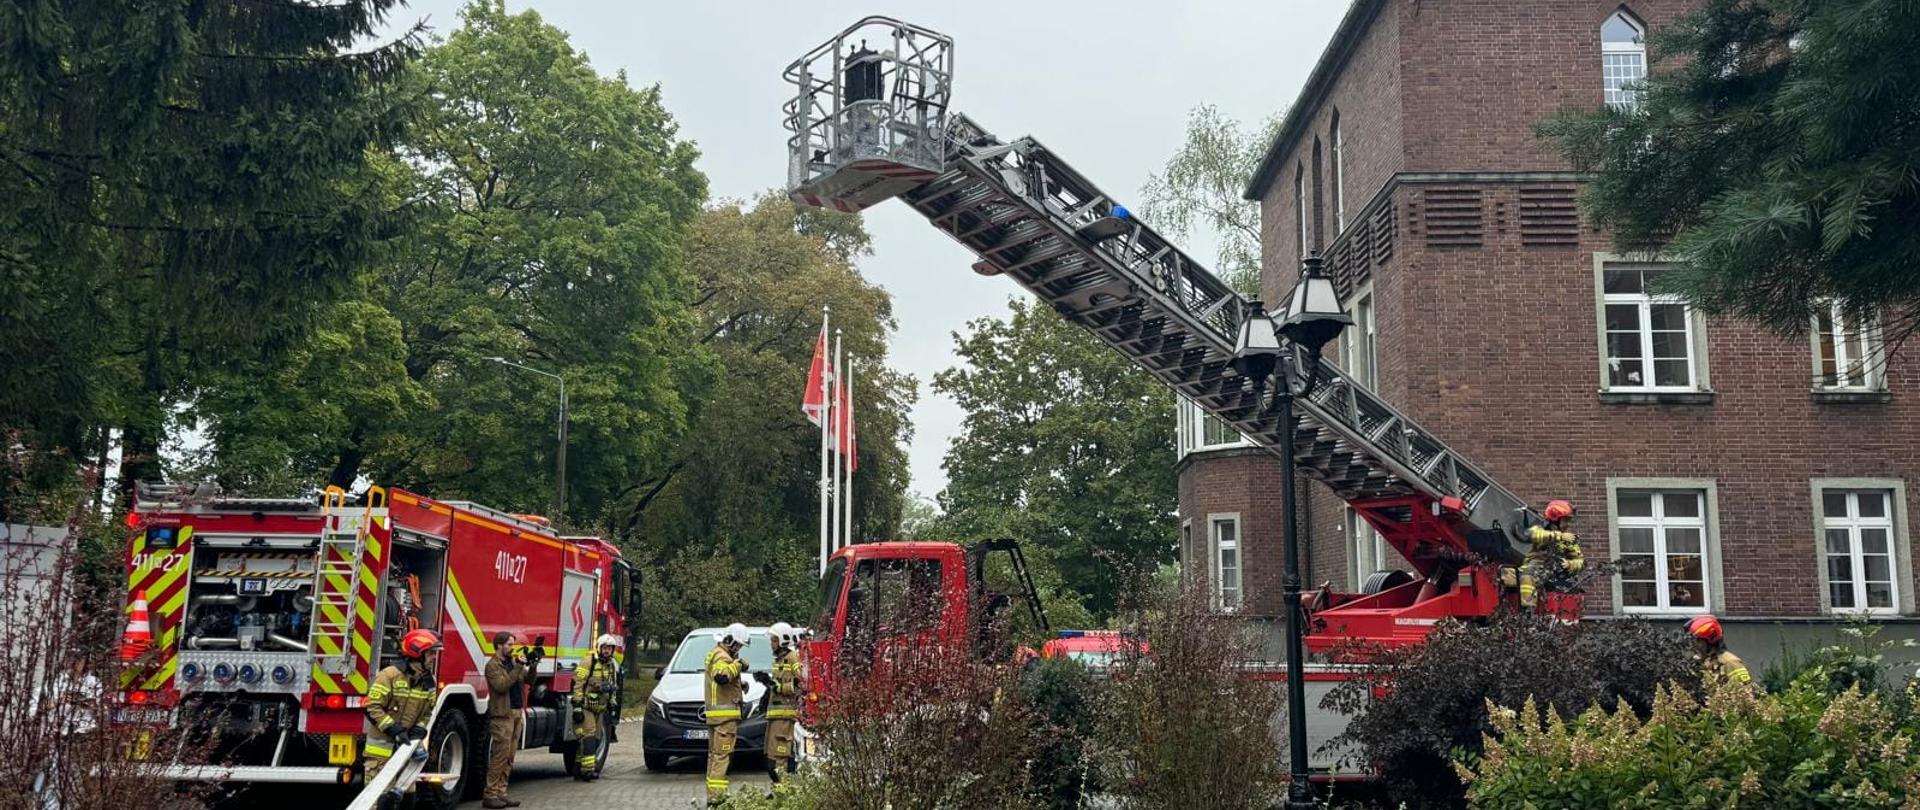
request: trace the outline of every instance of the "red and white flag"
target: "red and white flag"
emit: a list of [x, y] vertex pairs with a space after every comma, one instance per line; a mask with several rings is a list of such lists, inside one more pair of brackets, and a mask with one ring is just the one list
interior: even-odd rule
[[836, 406], [836, 420], [843, 429], [839, 431], [834, 443], [835, 450], [847, 456], [847, 469], [849, 473], [857, 470], [857, 441], [854, 423], [854, 413], [851, 396], [851, 374], [843, 385], [837, 386], [839, 393]]
[[824, 388], [833, 381], [833, 371], [828, 355], [827, 330], [824, 320], [811, 363], [801, 409], [810, 422], [825, 429], [826, 425], [823, 411], [826, 400]]

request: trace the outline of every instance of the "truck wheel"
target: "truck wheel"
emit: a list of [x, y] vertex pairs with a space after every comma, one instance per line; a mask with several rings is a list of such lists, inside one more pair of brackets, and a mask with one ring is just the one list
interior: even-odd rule
[[483, 777], [470, 768], [472, 755], [475, 750], [469, 724], [463, 712], [456, 710], [442, 711], [429, 733], [428, 742], [429, 760], [426, 771], [447, 775], [438, 786], [422, 782], [416, 789], [416, 807], [420, 810], [452, 810], [459, 801], [468, 781], [483, 781]]
[[[595, 767], [593, 773], [597, 775], [604, 773], [611, 747], [610, 740], [611, 726], [607, 723], [612, 713], [608, 712], [602, 714], [602, 734]], [[568, 743], [562, 752], [565, 770], [569, 776], [578, 778], [582, 773], [578, 759], [580, 755], [580, 742], [576, 740]]]

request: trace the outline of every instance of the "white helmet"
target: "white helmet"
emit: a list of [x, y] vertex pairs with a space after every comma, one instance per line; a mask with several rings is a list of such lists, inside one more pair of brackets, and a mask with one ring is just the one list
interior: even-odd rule
[[737, 622], [727, 625], [721, 636], [721, 640], [745, 646], [748, 640], [748, 631], [744, 624]]
[[612, 646], [617, 649], [622, 646], [621, 639], [613, 634], [604, 634], [596, 640], [596, 648], [606, 646]]
[[774, 644], [778, 645], [791, 643], [796, 640], [794, 629], [791, 625], [785, 622], [777, 622], [771, 626], [769, 633]]

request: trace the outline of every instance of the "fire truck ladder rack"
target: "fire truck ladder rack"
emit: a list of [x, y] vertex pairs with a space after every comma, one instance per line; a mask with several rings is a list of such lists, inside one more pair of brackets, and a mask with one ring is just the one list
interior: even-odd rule
[[[1262, 386], [1235, 373], [1228, 364], [1248, 302], [1218, 278], [1137, 219], [1113, 217], [1113, 200], [1036, 140], [1026, 137], [1004, 145], [962, 115], [953, 117], [946, 170], [931, 181], [906, 193], [903, 197], [930, 222], [981, 257], [976, 272], [1006, 275], [1209, 413], [1225, 421], [1254, 443], [1277, 453], [1282, 425], [1266, 405]], [[1388, 500], [1406, 506], [1408, 495], [1454, 514], [1448, 545], [1469, 552], [1467, 532], [1498, 529], [1526, 505], [1434, 436], [1322, 358], [1314, 362], [1315, 385], [1309, 397], [1297, 401], [1296, 463], [1302, 474], [1324, 482], [1349, 504]], [[1426, 574], [1420, 555], [1401, 549]]]
[[365, 522], [352, 520], [345, 512], [346, 492], [338, 487], [328, 487], [323, 496], [324, 525], [320, 552], [311, 631], [315, 663], [320, 670], [335, 675], [345, 675], [352, 666], [351, 648], [359, 561], [364, 551]]

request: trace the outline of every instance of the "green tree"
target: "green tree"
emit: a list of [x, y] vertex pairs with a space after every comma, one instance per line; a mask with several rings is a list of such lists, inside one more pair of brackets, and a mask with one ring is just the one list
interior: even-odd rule
[[1920, 326], [1920, 228], [1920, 105], [1920, 12], [1903, 0], [1713, 0], [1653, 36], [1654, 69], [1632, 106], [1566, 112], [1540, 125], [1578, 170], [1598, 172], [1584, 194], [1588, 212], [1626, 252], [1665, 254], [1676, 263], [1668, 288], [1707, 312], [1746, 317], [1785, 334], [1805, 333], [1815, 309], [1835, 300], [1855, 318], [1882, 312], [1889, 340], [1896, 342]]
[[[382, 46], [364, 47], [400, 0], [347, 0], [324, 4], [243, 2], [132, 2], [128, 0], [56, 0], [13, 5], [0, 28], [0, 296], [0, 355], [0, 429], [58, 475], [82, 458], [104, 455], [109, 425], [122, 431], [127, 480], [157, 475], [157, 453], [172, 408], [206, 379], [258, 358], [277, 357], [304, 340], [316, 317], [348, 286], [352, 269], [390, 228], [368, 163], [397, 132], [403, 110], [393, 90], [419, 45], [417, 28]], [[0, 511], [7, 512], [18, 481], [8, 480]]]
[[1120, 355], [1050, 311], [1023, 300], [1013, 300], [1008, 318], [983, 318], [970, 322], [967, 335], [956, 335], [956, 353], [965, 364], [940, 372], [933, 388], [954, 398], [965, 413], [961, 430], [942, 463], [950, 479], [939, 500], [954, 530], [964, 537], [1010, 536], [1039, 549], [1097, 618], [1111, 614], [1131, 572], [1150, 570], [1173, 556], [1175, 490], [1173, 434], [1173, 394]]
[[1169, 238], [1182, 241], [1198, 231], [1218, 244], [1215, 272], [1243, 294], [1258, 295], [1260, 263], [1260, 204], [1245, 199], [1241, 191], [1277, 132], [1283, 116], [1274, 115], [1255, 131], [1249, 131], [1208, 103], [1190, 111], [1185, 141], [1159, 172], [1150, 175], [1143, 192], [1142, 217]]
[[623, 75], [601, 76], [561, 31], [530, 11], [509, 15], [497, 0], [463, 8], [461, 26], [425, 54], [411, 77], [413, 96], [421, 101], [415, 123], [395, 157], [381, 162], [387, 195], [409, 206], [415, 227], [404, 242], [380, 255], [351, 305], [341, 307], [326, 328], [350, 336], [379, 331], [378, 340], [343, 340], [325, 348], [354, 356], [235, 379], [231, 388], [206, 399], [220, 470], [246, 472], [285, 452], [290, 428], [299, 434], [291, 478], [350, 485], [360, 475], [518, 510], [548, 510], [555, 484], [557, 386], [547, 379], [486, 361], [495, 356], [564, 375], [569, 397], [568, 522], [587, 527], [606, 521], [633, 483], [665, 467], [710, 373], [710, 357], [698, 347], [683, 245], [707, 191], [691, 145], [681, 140], [656, 88], [634, 89]]
[[[690, 613], [690, 620], [811, 620], [817, 595], [819, 431], [798, 410], [820, 326], [821, 306], [828, 305], [854, 371], [855, 421], [859, 439], [859, 468], [853, 479], [855, 539], [887, 538], [896, 534], [908, 474], [904, 446], [911, 430], [906, 414], [917, 394], [914, 380], [887, 367], [887, 338], [895, 328], [888, 293], [859, 276], [854, 261], [867, 250], [868, 238], [859, 218], [797, 206], [781, 195], [766, 195], [749, 204], [725, 203], [704, 211], [694, 224], [687, 246], [698, 328], [695, 340], [712, 355], [715, 372], [668, 464], [656, 474], [632, 481], [615, 529], [625, 536], [644, 539], [644, 552], [654, 564], [672, 570], [674, 559], [728, 558], [734, 582], [746, 582], [748, 597], [708, 613]], [[676, 575], [662, 583], [664, 597], [698, 601], [710, 582]]]

